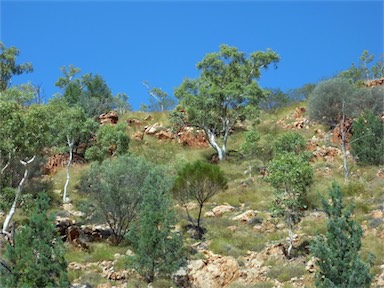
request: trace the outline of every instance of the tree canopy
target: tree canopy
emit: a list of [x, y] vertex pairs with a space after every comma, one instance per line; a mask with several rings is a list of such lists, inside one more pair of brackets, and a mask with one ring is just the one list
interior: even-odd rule
[[[248, 58], [244, 52], [240, 52], [237, 48], [226, 45], [221, 45], [219, 52], [208, 53], [196, 66], [200, 71], [200, 76], [195, 79], [186, 79], [179, 87], [175, 89], [175, 96], [180, 100], [180, 106], [186, 110], [186, 114], [182, 113], [178, 115], [186, 125], [190, 125], [198, 127], [204, 130], [210, 144], [216, 151], [220, 160], [225, 158], [227, 151], [227, 140], [231, 129], [239, 118], [243, 117], [253, 109], [257, 111], [259, 102], [264, 96], [264, 92], [257, 82], [261, 75], [261, 68], [267, 69], [271, 64], [275, 64], [279, 61], [279, 57], [277, 53], [271, 50], [252, 52]], [[222, 137], [222, 145], [217, 144], [216, 136]]]

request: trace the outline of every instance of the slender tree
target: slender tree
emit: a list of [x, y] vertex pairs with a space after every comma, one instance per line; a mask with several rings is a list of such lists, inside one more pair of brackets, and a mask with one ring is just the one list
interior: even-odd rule
[[362, 229], [360, 225], [352, 219], [352, 207], [345, 208], [340, 187], [334, 182], [329, 192], [330, 200], [322, 198], [322, 203], [324, 210], [328, 217], [327, 227], [327, 231], [325, 235], [318, 236], [315, 242], [313, 242], [310, 249], [313, 256], [317, 258], [317, 262], [318, 270], [316, 274], [316, 287], [346, 287], [370, 287], [372, 276], [369, 271], [370, 265], [361, 261], [359, 253], [361, 246]]
[[177, 221], [172, 206], [172, 201], [169, 193], [172, 183], [165, 170], [160, 167], [156, 167], [148, 171], [143, 190], [143, 198], [138, 219], [128, 234], [128, 238], [131, 243], [135, 253], [133, 259], [136, 270], [145, 278], [147, 282], [153, 282], [156, 277], [170, 277], [171, 273], [175, 271], [179, 268], [183, 261], [182, 239], [180, 234], [172, 231], [173, 228]]
[[[195, 162], [185, 165], [179, 172], [173, 188], [173, 194], [179, 203], [183, 205], [186, 210], [189, 220], [194, 227], [198, 234], [199, 240], [203, 235], [204, 233], [201, 227], [201, 217], [204, 204], [213, 196], [217, 193], [227, 188], [227, 180], [222, 171], [219, 167], [211, 164], [200, 161], [195, 161]], [[196, 200], [199, 206], [198, 215], [196, 221], [190, 216], [186, 203], [191, 200]]]
[[84, 139], [89, 138], [96, 129], [97, 124], [94, 120], [87, 118], [82, 108], [77, 106], [69, 107], [67, 103], [59, 99], [55, 99], [50, 102], [50, 107], [54, 116], [51, 122], [51, 130], [53, 135], [56, 135], [55, 139], [55, 143], [58, 148], [62, 150], [67, 149], [69, 156], [66, 168], [67, 171], [63, 194], [63, 203], [68, 202], [68, 188], [70, 180], [70, 168], [72, 163], [75, 144]]
[[274, 157], [269, 164], [268, 169], [269, 174], [266, 180], [275, 188], [274, 195], [275, 197], [273, 201], [272, 210], [273, 215], [277, 217], [281, 217], [284, 221], [288, 229], [289, 235], [289, 247], [287, 251], [289, 257], [293, 246], [294, 234], [294, 230], [296, 226], [300, 221], [303, 216], [303, 211], [306, 207], [305, 197], [309, 187], [313, 181], [313, 169], [305, 158], [301, 155], [296, 154], [292, 152], [282, 152]]

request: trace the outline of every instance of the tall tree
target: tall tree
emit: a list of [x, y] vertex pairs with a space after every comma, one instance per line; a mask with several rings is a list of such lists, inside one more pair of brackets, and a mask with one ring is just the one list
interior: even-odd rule
[[0, 40], [0, 95], [10, 86], [11, 78], [15, 75], [19, 75], [24, 73], [28, 73], [33, 71], [32, 64], [30, 63], [17, 64], [16, 59], [20, 52], [16, 47], [12, 47], [6, 48], [4, 44]]
[[359, 253], [361, 246], [361, 238], [363, 233], [360, 225], [352, 219], [352, 207], [346, 209], [343, 203], [342, 193], [337, 183], [333, 183], [329, 193], [330, 201], [323, 198], [322, 203], [325, 212], [328, 218], [326, 235], [322, 235], [317, 237], [316, 241], [311, 244], [311, 252], [317, 259], [318, 270], [316, 276], [316, 287], [370, 287], [372, 276], [369, 271], [370, 265], [361, 261]]
[[97, 124], [94, 120], [87, 118], [82, 108], [77, 106], [69, 107], [67, 103], [59, 99], [55, 99], [50, 102], [51, 110], [54, 116], [51, 122], [51, 130], [53, 135], [56, 135], [55, 140], [55, 145], [62, 150], [66, 149], [68, 151], [69, 155], [66, 168], [67, 171], [66, 180], [63, 193], [63, 203], [68, 202], [67, 191], [68, 193], [68, 187], [70, 180], [70, 168], [72, 163], [75, 144], [79, 144], [81, 140], [89, 138], [96, 129]]
[[[200, 76], [195, 80], [187, 79], [175, 90], [175, 95], [180, 101], [180, 105], [188, 112], [176, 114], [183, 119], [183, 123], [198, 127], [204, 130], [210, 145], [217, 151], [219, 160], [225, 159], [227, 151], [227, 142], [231, 128], [240, 117], [245, 117], [250, 110], [257, 111], [259, 102], [264, 96], [264, 92], [259, 86], [256, 81], [260, 78], [262, 68], [266, 69], [271, 64], [275, 64], [279, 61], [279, 57], [276, 53], [269, 49], [265, 52], [259, 51], [251, 53], [248, 57], [236, 48], [221, 44], [219, 52], [211, 53], [207, 54], [196, 66], [200, 71]], [[216, 137], [222, 137], [222, 142], [220, 146]]]
[[5, 256], [7, 263], [7, 269], [0, 278], [1, 287], [9, 288], [20, 287], [69, 287], [70, 285], [67, 274], [67, 264], [64, 258], [64, 249], [62, 241], [58, 236], [57, 231], [55, 227], [53, 218], [47, 216], [47, 211], [49, 207], [49, 202], [48, 197], [44, 194], [39, 194], [34, 210], [27, 225], [22, 227], [16, 231], [14, 242], [14, 246], [8, 244]]
[[274, 193], [275, 197], [273, 201], [272, 210], [273, 215], [277, 217], [281, 217], [284, 221], [288, 229], [289, 235], [289, 247], [287, 251], [289, 257], [293, 246], [294, 234], [294, 230], [296, 226], [300, 221], [303, 216], [303, 210], [306, 209], [306, 205], [305, 198], [309, 187], [313, 181], [313, 169], [305, 158], [301, 155], [296, 154], [292, 152], [283, 152], [276, 155], [269, 164], [268, 169], [269, 174], [266, 180], [275, 188]]
[[[183, 205], [186, 210], [189, 220], [197, 232], [197, 235], [199, 239], [204, 235], [203, 230], [201, 227], [201, 217], [204, 204], [212, 197], [219, 192], [227, 188], [227, 180], [222, 170], [218, 166], [200, 161], [195, 161], [195, 162], [187, 164], [179, 171], [173, 188], [173, 194], [179, 203]], [[199, 206], [198, 215], [196, 221], [190, 216], [189, 211], [186, 204], [191, 200], [196, 200]]]
[[150, 170], [147, 175], [143, 191], [143, 198], [138, 218], [128, 235], [130, 241], [135, 253], [133, 260], [136, 270], [145, 278], [147, 282], [153, 282], [156, 277], [170, 277], [171, 273], [175, 271], [179, 268], [183, 261], [182, 248], [182, 239], [180, 235], [172, 230], [177, 221], [172, 206], [172, 202], [169, 191], [172, 185], [171, 179], [163, 168], [157, 167]]

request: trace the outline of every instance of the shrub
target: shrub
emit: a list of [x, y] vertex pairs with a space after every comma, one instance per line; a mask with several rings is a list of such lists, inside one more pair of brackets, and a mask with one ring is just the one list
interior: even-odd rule
[[356, 157], [359, 164], [368, 165], [379, 165], [384, 164], [384, 122], [382, 121], [371, 112], [368, 111], [362, 115], [353, 123], [352, 130], [352, 135], [353, 135], [351, 140], [352, 154]]
[[[347, 117], [351, 116], [350, 114], [353, 110], [351, 106], [351, 97], [353, 94], [353, 87], [347, 79], [335, 78], [320, 83], [314, 90], [312, 97], [309, 98], [308, 109], [310, 119], [329, 125], [331, 127], [335, 127], [339, 120], [342, 112], [344, 110]], [[343, 110], [343, 104], [345, 105]]]

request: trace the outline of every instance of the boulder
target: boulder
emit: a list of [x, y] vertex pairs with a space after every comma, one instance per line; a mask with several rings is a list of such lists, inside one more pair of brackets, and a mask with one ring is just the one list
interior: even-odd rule
[[234, 257], [217, 255], [209, 251], [205, 251], [207, 258], [204, 260], [193, 260], [189, 261], [188, 267], [189, 282], [192, 287], [206, 287], [219, 288], [228, 286], [232, 282], [238, 278], [240, 274], [238, 262], [233, 258]]
[[212, 211], [213, 212], [215, 216], [220, 216], [224, 214], [225, 213], [231, 212], [235, 210], [235, 207], [234, 207], [230, 205], [226, 204], [224, 205], [220, 205], [213, 208]]
[[253, 218], [257, 215], [255, 210], [248, 210], [243, 213], [232, 218], [232, 220], [237, 221], [243, 222], [247, 222], [247, 223]]
[[118, 113], [115, 111], [109, 111], [111, 112], [104, 113], [99, 116], [99, 121], [101, 125], [108, 124], [116, 124], [118, 121]]

